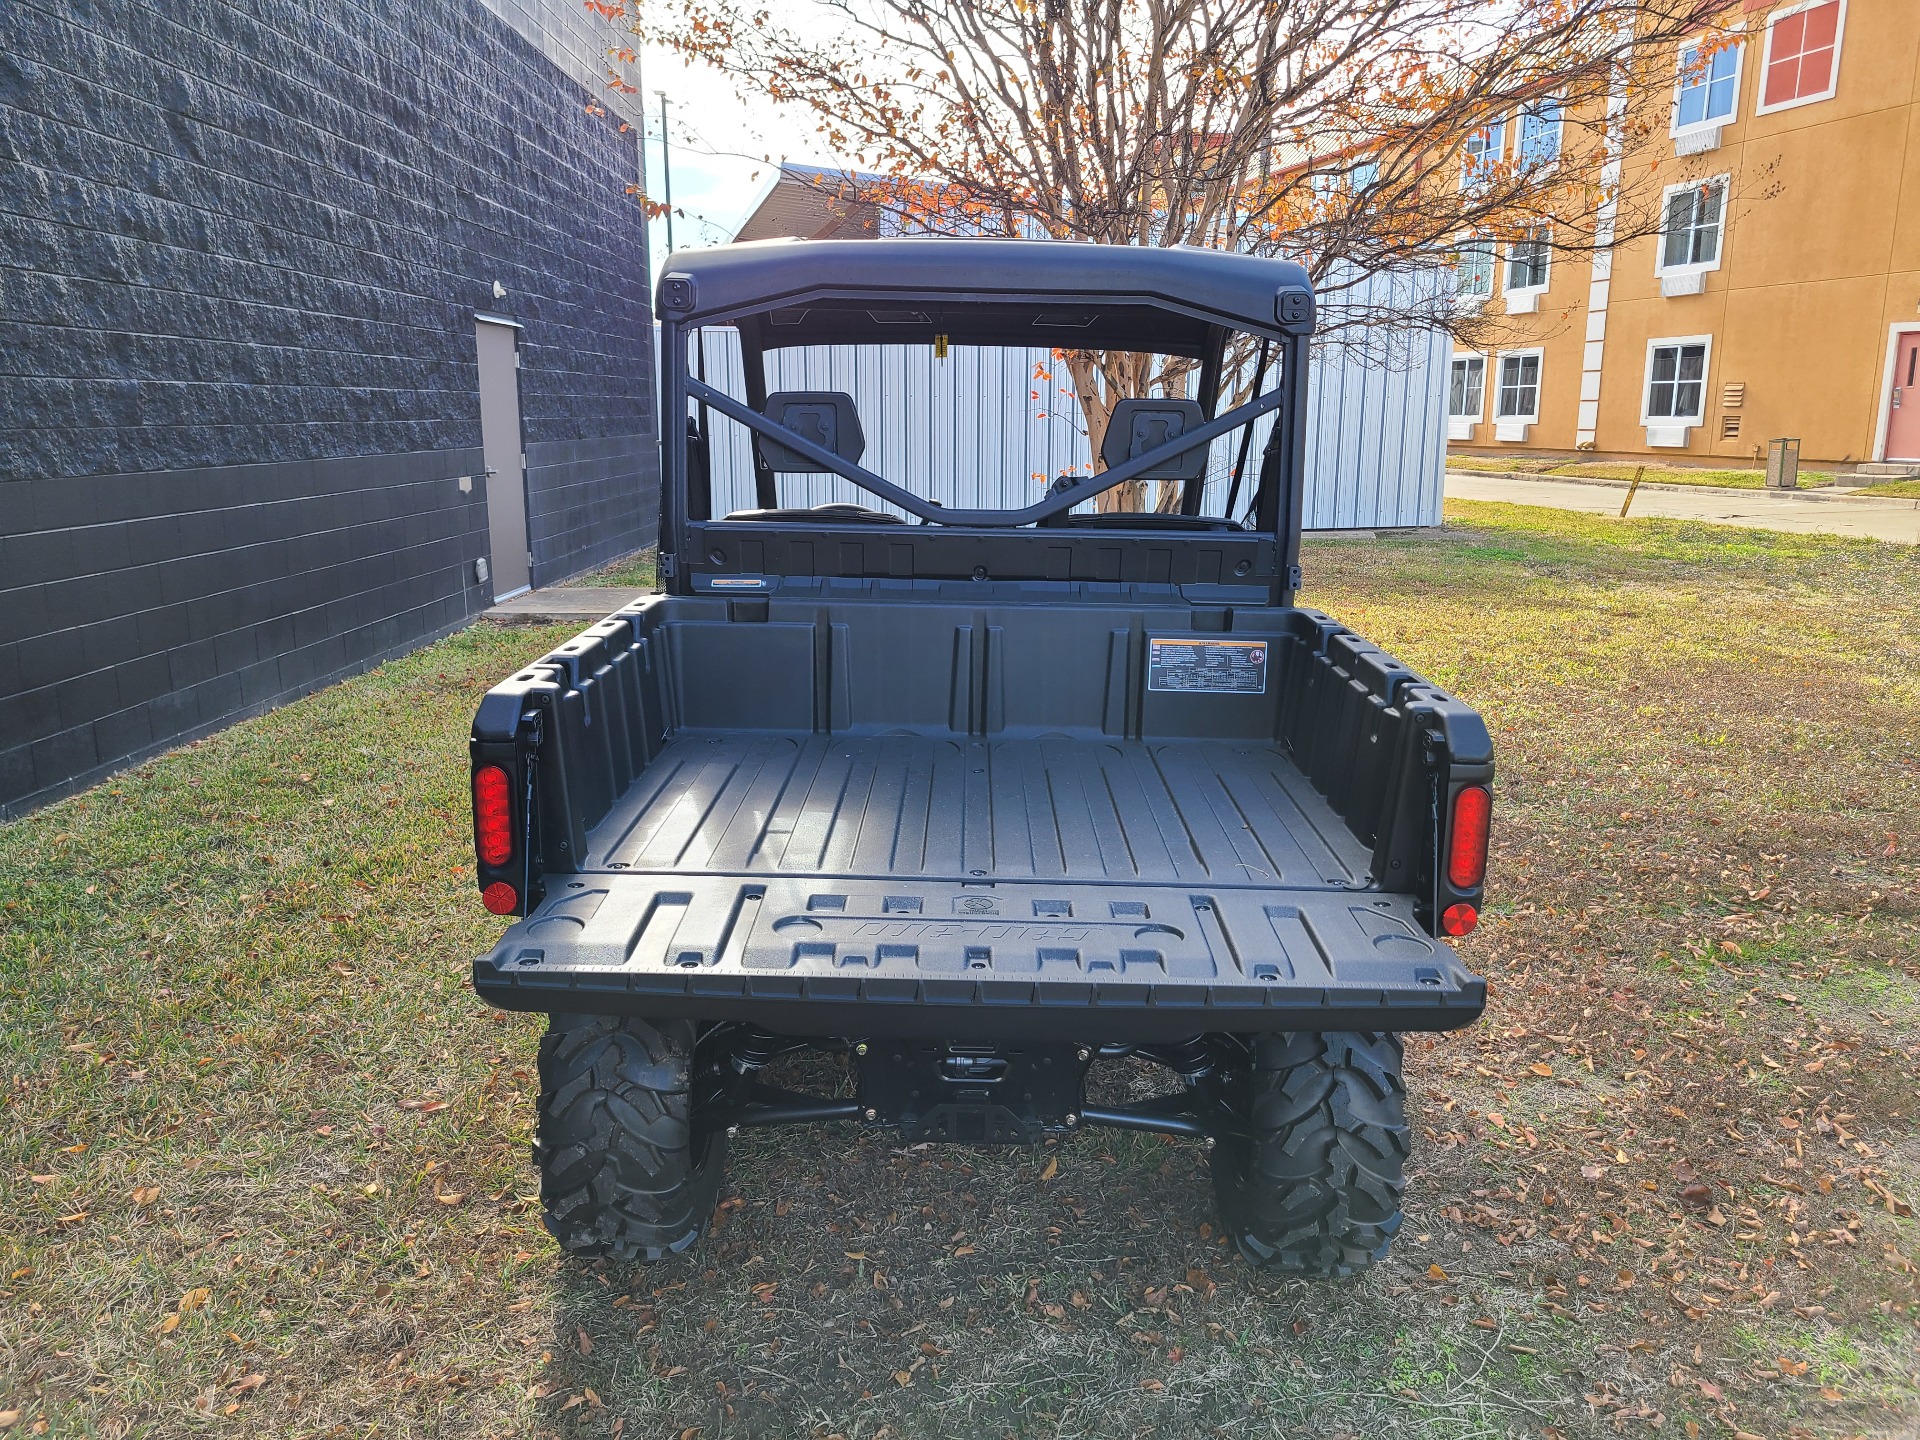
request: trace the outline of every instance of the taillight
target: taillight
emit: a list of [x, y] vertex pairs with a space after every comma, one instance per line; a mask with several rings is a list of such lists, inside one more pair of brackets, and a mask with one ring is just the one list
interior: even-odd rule
[[[511, 860], [513, 853], [513, 834], [510, 778], [505, 769], [497, 765], [486, 765], [476, 770], [472, 778], [477, 852], [481, 863], [491, 867], [503, 866]], [[490, 888], [487, 892], [489, 907], [492, 908]]]
[[1441, 916], [1441, 931], [1448, 936], [1458, 938], [1470, 934], [1477, 924], [1478, 912], [1473, 905], [1461, 902], [1448, 906]]
[[512, 914], [518, 909], [519, 897], [513, 885], [505, 881], [497, 881], [486, 886], [482, 893], [483, 904], [488, 911], [501, 915]]
[[1485, 786], [1471, 785], [1461, 789], [1454, 798], [1446, 878], [1457, 891], [1472, 891], [1481, 887], [1485, 877], [1489, 839], [1491, 800], [1490, 792]]

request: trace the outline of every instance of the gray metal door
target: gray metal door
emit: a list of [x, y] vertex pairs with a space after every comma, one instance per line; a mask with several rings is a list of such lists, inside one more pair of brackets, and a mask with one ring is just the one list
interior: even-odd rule
[[517, 327], [476, 320], [476, 338], [484, 462], [488, 470], [485, 483], [490, 532], [492, 588], [497, 600], [529, 588], [530, 571], [517, 364]]

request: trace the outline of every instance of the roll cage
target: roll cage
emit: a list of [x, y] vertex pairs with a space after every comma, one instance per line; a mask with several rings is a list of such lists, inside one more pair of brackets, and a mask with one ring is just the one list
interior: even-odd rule
[[[658, 284], [662, 434], [661, 572], [670, 594], [766, 592], [847, 580], [1016, 581], [1025, 584], [1165, 584], [1240, 603], [1291, 604], [1298, 581], [1308, 341], [1313, 327], [1313, 295], [1305, 270], [1289, 262], [1209, 251], [1006, 240], [913, 238], [887, 240], [762, 242], [673, 255]], [[765, 356], [799, 344], [923, 343], [1137, 350], [1198, 360], [1200, 424], [1154, 448], [1012, 509], [956, 508], [922, 497], [766, 415]], [[772, 471], [756, 457], [756, 493], [764, 510], [750, 518], [716, 518], [690, 452], [705, 443], [710, 411], [915, 517], [852, 527], [817, 514], [778, 510]], [[1096, 529], [1046, 526], [1096, 496], [1245, 426], [1233, 483], [1238, 495], [1254, 421], [1275, 415], [1253, 482], [1247, 526], [1182, 527], [1178, 517], [1105, 515]], [[738, 328], [744, 365], [745, 403], [690, 372], [688, 337], [713, 325]], [[1226, 346], [1236, 332], [1261, 340], [1262, 367], [1277, 360], [1275, 386], [1220, 414]], [[1186, 480], [1179, 517], [1199, 516], [1201, 483]]]

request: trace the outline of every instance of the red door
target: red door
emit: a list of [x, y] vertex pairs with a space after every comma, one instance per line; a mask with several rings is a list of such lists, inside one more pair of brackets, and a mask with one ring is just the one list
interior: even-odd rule
[[1885, 459], [1891, 460], [1920, 460], [1920, 388], [1915, 383], [1920, 380], [1920, 332], [1906, 332], [1898, 336], [1889, 406]]

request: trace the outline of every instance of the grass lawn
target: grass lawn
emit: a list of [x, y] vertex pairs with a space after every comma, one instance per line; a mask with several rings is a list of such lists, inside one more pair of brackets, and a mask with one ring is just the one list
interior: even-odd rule
[[1911, 547], [1459, 502], [1441, 534], [1309, 545], [1306, 595], [1485, 711], [1501, 762], [1490, 915], [1463, 953], [1494, 982], [1482, 1024], [1409, 1044], [1415, 1151], [1407, 1227], [1387, 1264], [1349, 1284], [1267, 1278], [1232, 1257], [1213, 1230], [1203, 1151], [1191, 1142], [1090, 1134], [1036, 1154], [900, 1147], [844, 1130], [748, 1132], [737, 1145], [715, 1233], [693, 1256], [650, 1271], [570, 1264], [542, 1233], [528, 1158], [536, 1019], [490, 1013], [466, 989], [466, 960], [500, 931], [471, 884], [463, 735], [480, 692], [566, 632], [481, 627], [154, 762], [0, 831], [0, 1427], [82, 1436], [886, 1436], [1793, 1436], [1910, 1435], [1920, 1418], [1920, 1092], [1920, 554]]
[[1864, 487], [1858, 492], [1867, 495], [1907, 498], [1920, 498], [1920, 480], [1907, 479], [1890, 481]]
[[[1630, 481], [1641, 467], [1637, 462], [1607, 461], [1556, 462], [1550, 459], [1452, 454], [1448, 465], [1458, 469], [1527, 476], [1600, 479]], [[1699, 485], [1723, 488], [1765, 489], [1764, 469], [1711, 469], [1647, 464], [1642, 478], [1644, 483]], [[1833, 484], [1833, 474], [1803, 469], [1800, 473], [1800, 485], [1811, 488]]]
[[654, 549], [646, 549], [629, 554], [565, 583], [568, 587], [616, 587], [652, 590], [658, 585]]

